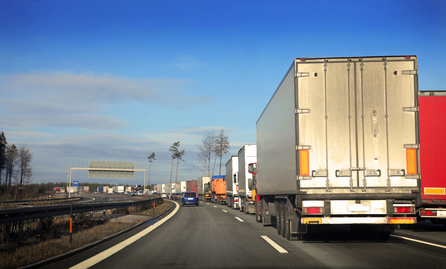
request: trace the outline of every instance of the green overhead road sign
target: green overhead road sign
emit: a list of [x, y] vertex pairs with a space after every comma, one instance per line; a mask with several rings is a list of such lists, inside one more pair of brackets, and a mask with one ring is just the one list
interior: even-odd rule
[[104, 178], [127, 179], [134, 179], [135, 163], [133, 162], [127, 162], [105, 161], [89, 161], [89, 178]]

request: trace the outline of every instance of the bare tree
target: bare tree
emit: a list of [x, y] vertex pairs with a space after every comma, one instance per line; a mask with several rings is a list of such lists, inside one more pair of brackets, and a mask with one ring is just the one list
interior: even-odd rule
[[205, 176], [207, 171], [207, 176], [210, 176], [211, 161], [213, 150], [215, 139], [215, 133], [212, 131], [208, 131], [203, 135], [202, 140], [201, 138], [202, 144], [197, 148], [199, 148], [198, 159], [202, 162], [203, 166], [203, 173]]
[[[1, 190], [2, 182], [2, 174], [4, 168], [5, 170], [7, 160], [6, 157], [6, 148], [7, 143], [6, 138], [4, 132], [1, 132], [0, 137], [0, 188]], [[6, 183], [5, 184], [6, 186]]]
[[185, 161], [182, 158], [182, 157], [185, 153], [185, 150], [181, 150], [183, 151], [178, 151], [175, 155], [175, 159], [177, 159], [176, 175], [175, 182], [176, 184], [177, 180], [178, 174], [178, 169], [180, 161]]
[[150, 187], [150, 180], [151, 170], [151, 166], [153, 161], [156, 160], [155, 155], [156, 155], [155, 152], [152, 152], [152, 154], [146, 158], [150, 159], [149, 160], [150, 165], [149, 166], [148, 184]]
[[14, 144], [11, 146], [7, 147], [5, 152], [6, 158], [6, 180], [5, 185], [11, 186], [11, 181], [14, 174], [18, 157], [18, 152], [17, 148]]
[[176, 141], [178, 142], [174, 142], [170, 148], [169, 151], [173, 152], [172, 153], [171, 158], [172, 156], [171, 172], [170, 179], [170, 183], [172, 183], [173, 166], [174, 160], [174, 158], [175, 160], [179, 151], [178, 148], [180, 145], [180, 141]]
[[18, 158], [20, 174], [20, 182], [19, 186], [22, 187], [24, 179], [30, 179], [32, 175], [32, 168], [30, 164], [32, 159], [32, 153], [26, 145], [20, 145], [18, 149]]
[[216, 136], [214, 144], [214, 151], [216, 155], [217, 158], [218, 156], [220, 161], [219, 170], [219, 175], [221, 175], [221, 171], [222, 159], [223, 155], [227, 153], [228, 151], [229, 145], [228, 136], [225, 136], [224, 130], [222, 129], [220, 133]]

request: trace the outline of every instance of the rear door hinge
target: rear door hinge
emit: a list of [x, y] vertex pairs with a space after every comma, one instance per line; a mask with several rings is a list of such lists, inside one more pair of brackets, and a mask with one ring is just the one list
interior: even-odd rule
[[309, 113], [312, 111], [309, 109], [297, 109], [296, 107], [295, 112], [297, 114], [304, 114]]
[[402, 74], [405, 75], [415, 75], [417, 74], [417, 70], [402, 70]]
[[406, 112], [418, 112], [419, 110], [419, 108], [417, 107], [403, 107], [403, 111]]

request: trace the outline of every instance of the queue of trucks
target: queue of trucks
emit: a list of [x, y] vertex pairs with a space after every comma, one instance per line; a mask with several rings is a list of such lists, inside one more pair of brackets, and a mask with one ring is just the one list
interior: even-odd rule
[[254, 214], [258, 223], [276, 226], [278, 233], [290, 240], [301, 240], [312, 226], [329, 225], [350, 225], [352, 231], [366, 231], [381, 239], [386, 239], [396, 226], [416, 224], [419, 219], [430, 218], [432, 222], [446, 224], [446, 176], [441, 170], [446, 160], [446, 91], [424, 92], [418, 90], [418, 60], [416, 55], [402, 56], [312, 58], [296, 58], [257, 121], [256, 126], [256, 145], [243, 145], [236, 155], [232, 155], [226, 164], [226, 175], [199, 178], [199, 194], [201, 198], [216, 203], [226, 203], [229, 207]]
[[[418, 219], [430, 218], [432, 222], [446, 224], [446, 177], [441, 169], [446, 160], [446, 97], [445, 91], [423, 92], [418, 90], [418, 56], [406, 56], [329, 58], [296, 58], [256, 123], [256, 161], [247, 161], [243, 154], [247, 148], [247, 144], [227, 162], [227, 204], [234, 208], [239, 208], [248, 213], [255, 213], [257, 221], [266, 225], [275, 225], [279, 234], [290, 240], [302, 239], [312, 225], [350, 225], [353, 231], [367, 231], [384, 240], [396, 226], [415, 224]], [[251, 180], [245, 180], [244, 168], [249, 169]]]
[[153, 194], [156, 195], [164, 196], [165, 195], [167, 197], [172, 195], [173, 194], [178, 194], [184, 192], [197, 192], [198, 194], [198, 181], [196, 180], [187, 180], [174, 183], [157, 184], [153, 186]]

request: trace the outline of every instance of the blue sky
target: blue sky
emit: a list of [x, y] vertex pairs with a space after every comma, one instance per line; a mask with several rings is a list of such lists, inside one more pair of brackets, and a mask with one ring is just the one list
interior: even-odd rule
[[[300, 57], [368, 56], [416, 54], [419, 60], [419, 89], [424, 90], [446, 90], [444, 63], [446, 56], [446, 2], [440, 0], [406, 1], [325, 1], [207, 0], [197, 1], [163, 0], [128, 1], [70, 0], [0, 0], [0, 131], [4, 131], [9, 144], [27, 145], [33, 153], [33, 182], [66, 181], [68, 165], [87, 165], [89, 161], [131, 161], [140, 166], [148, 165], [147, 158], [154, 151], [158, 157], [152, 166], [151, 183], [169, 182], [171, 158], [168, 149], [173, 142], [181, 140], [181, 149], [185, 149], [184, 162], [180, 165], [178, 180], [195, 179], [202, 175], [197, 157], [197, 148], [204, 133], [224, 129], [229, 138], [231, 148], [223, 163], [244, 144], [255, 144], [255, 123], [294, 59]], [[84, 172], [77, 172], [72, 176], [78, 180], [133, 184], [142, 182], [142, 175], [136, 175], [134, 180], [89, 180]]]

